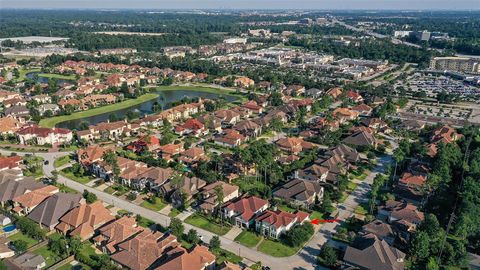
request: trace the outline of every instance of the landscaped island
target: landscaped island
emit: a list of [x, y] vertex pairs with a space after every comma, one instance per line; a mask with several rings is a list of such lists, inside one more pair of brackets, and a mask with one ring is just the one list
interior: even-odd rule
[[42, 127], [47, 127], [51, 128], [56, 126], [59, 123], [67, 121], [80, 119], [82, 118], [89, 117], [105, 113], [116, 111], [121, 109], [125, 109], [135, 105], [140, 104], [147, 101], [155, 99], [158, 97], [158, 93], [147, 93], [135, 99], [132, 99], [109, 105], [85, 111], [77, 112], [73, 113], [69, 115], [64, 115], [43, 119], [38, 123]]

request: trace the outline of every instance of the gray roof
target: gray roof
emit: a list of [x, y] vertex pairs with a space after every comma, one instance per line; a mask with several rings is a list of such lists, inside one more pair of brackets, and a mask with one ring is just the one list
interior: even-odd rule
[[42, 225], [49, 227], [54, 225], [58, 223], [60, 218], [70, 210], [79, 205], [82, 198], [81, 194], [58, 193], [51, 196], [45, 200], [35, 208], [33, 210], [28, 216], [31, 219]]
[[25, 106], [17, 106], [15, 105], [5, 109], [4, 113], [6, 114], [4, 115], [18, 115], [29, 114], [29, 109]]
[[297, 179], [295, 179], [286, 183], [274, 192], [274, 196], [286, 199], [294, 199], [300, 201], [305, 201], [309, 200], [313, 196], [319, 194], [322, 188], [319, 183]]
[[45, 263], [45, 259], [40, 255], [35, 254], [28, 252], [25, 253], [15, 258], [10, 258], [6, 260], [5, 260], [8, 269], [38, 269], [38, 266], [40, 266]]
[[374, 234], [369, 234], [362, 237], [357, 237], [352, 246], [347, 247], [343, 260], [347, 263], [364, 269], [379, 270], [403, 270], [405, 266], [404, 263], [405, 254], [399, 250], [390, 246], [385, 240], [379, 240]]
[[364, 131], [362, 131], [353, 134], [343, 140], [344, 143], [352, 145], [361, 146], [374, 146], [376, 143], [376, 141], [372, 134], [369, 133]]
[[16, 197], [23, 194], [28, 190], [32, 191], [46, 186], [44, 184], [37, 182], [31, 177], [26, 177], [21, 180], [13, 180], [5, 181], [0, 184], [0, 202], [5, 202], [11, 200]]

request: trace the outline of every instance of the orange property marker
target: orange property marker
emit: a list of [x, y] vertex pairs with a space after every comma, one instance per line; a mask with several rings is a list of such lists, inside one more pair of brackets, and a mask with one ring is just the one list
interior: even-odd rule
[[326, 219], [322, 220], [316, 219], [314, 219], [310, 222], [313, 224], [318, 225], [320, 223], [329, 223], [340, 222], [340, 220], [338, 219]]

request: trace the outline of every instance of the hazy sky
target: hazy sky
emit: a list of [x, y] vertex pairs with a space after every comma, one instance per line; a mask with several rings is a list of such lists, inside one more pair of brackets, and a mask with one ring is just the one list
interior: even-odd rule
[[122, 8], [149, 9], [215, 9], [219, 8], [232, 9], [406, 9], [413, 10], [417, 9], [428, 10], [476, 10], [480, 9], [480, 0], [0, 0], [0, 8], [65, 8], [118, 9]]

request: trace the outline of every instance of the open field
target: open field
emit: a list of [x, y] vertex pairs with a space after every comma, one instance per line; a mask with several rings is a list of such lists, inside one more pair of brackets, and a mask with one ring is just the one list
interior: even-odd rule
[[42, 127], [47, 127], [52, 128], [59, 123], [71, 120], [74, 120], [97, 115], [127, 108], [144, 102], [150, 100], [157, 98], [158, 94], [153, 93], [149, 93], [141, 96], [135, 99], [132, 99], [117, 103], [108, 105], [90, 110], [72, 113], [71, 115], [67, 115], [59, 116], [43, 119], [40, 121], [39, 125]]

